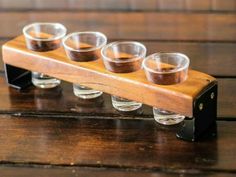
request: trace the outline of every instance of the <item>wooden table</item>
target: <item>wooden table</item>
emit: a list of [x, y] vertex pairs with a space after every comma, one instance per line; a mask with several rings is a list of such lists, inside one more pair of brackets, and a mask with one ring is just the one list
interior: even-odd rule
[[93, 0], [89, 1], [79, 0], [59, 0], [54, 2], [45, 0], [22, 0], [18, 1], [10, 0], [0, 0], [0, 40], [1, 44], [20, 34], [23, 26], [31, 22], [40, 21], [55, 21], [63, 23], [68, 28], [69, 32], [87, 30], [100, 31], [107, 34], [109, 41], [122, 40], [137, 40], [144, 43], [148, 49], [148, 54], [160, 51], [176, 51], [185, 53], [191, 58], [191, 68], [216, 76], [219, 83], [218, 114], [218, 138], [211, 140], [192, 143], [179, 140], [174, 136], [179, 126], [170, 127], [157, 125], [153, 120], [151, 107], [144, 106], [142, 110], [126, 114], [118, 112], [111, 106], [110, 96], [105, 94], [100, 98], [92, 101], [77, 99], [72, 92], [72, 87], [70, 83], [63, 82], [60, 87], [49, 90], [41, 90], [33, 87], [20, 91], [8, 87], [4, 78], [3, 68], [1, 63], [0, 90], [0, 175], [6, 177], [22, 176], [26, 177], [37, 176], [44, 177], [103, 176], [114, 177], [118, 176], [137, 177], [181, 176], [235, 176], [236, 170], [236, 86], [236, 13], [236, 0], [203, 0], [197, 1], [185, 0], [152, 0], [148, 1], [130, 0], [120, 0], [118, 4], [107, 0]]

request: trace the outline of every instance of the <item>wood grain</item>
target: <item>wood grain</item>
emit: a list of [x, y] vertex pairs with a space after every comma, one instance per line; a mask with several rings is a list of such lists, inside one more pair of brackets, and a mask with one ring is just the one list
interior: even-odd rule
[[235, 175], [231, 173], [223, 172], [209, 172], [199, 171], [187, 170], [184, 172], [179, 171], [173, 172], [167, 172], [158, 170], [152, 171], [138, 170], [132, 170], [112, 168], [99, 168], [77, 167], [63, 167], [65, 168], [57, 167], [47, 167], [49, 166], [43, 167], [45, 166], [39, 167], [9, 167], [3, 166], [5, 167], [0, 167], [1, 174], [5, 177], [35, 177], [40, 175], [40, 177], [76, 177], [80, 176], [87, 177], [95, 177], [93, 176], [100, 177], [108, 176], [111, 177], [178, 177], [181, 175], [186, 175], [186, 174], [191, 177], [199, 177], [199, 175], [205, 177], [234, 177]]
[[234, 108], [236, 105], [235, 97], [236, 79], [220, 79], [219, 94], [218, 92], [220, 99], [219, 97], [218, 108], [218, 115], [223, 115], [221, 116], [227, 115], [227, 117], [235, 117], [236, 113], [236, 112], [234, 109]]
[[[4, 69], [2, 57], [2, 50], [0, 50], [0, 71], [3, 71]], [[7, 40], [7, 39], [5, 40], [0, 40], [0, 46], [2, 49], [2, 45], [9, 40]]]
[[136, 116], [140, 118], [141, 117], [146, 117], [152, 114], [152, 109], [149, 107], [144, 105], [142, 109], [135, 112], [128, 113], [124, 113], [117, 111], [112, 107], [110, 94], [103, 94], [103, 96], [96, 99], [86, 100], [78, 98], [73, 94], [72, 83], [62, 82], [61, 86], [53, 89], [40, 89], [33, 87], [33, 86], [25, 90], [21, 91], [8, 87], [4, 78], [0, 76], [0, 97], [2, 101], [0, 103], [0, 114], [8, 113], [18, 115], [27, 114], [39, 116], [48, 115], [48, 114], [53, 115], [69, 117], [74, 117], [80, 115], [90, 115], [104, 117], [108, 117], [108, 116], [116, 118], [118, 117], [121, 118], [132, 117]]
[[235, 160], [236, 136], [235, 122], [230, 122], [218, 121], [218, 138], [210, 141], [192, 143], [181, 141], [175, 137], [175, 133], [178, 127], [161, 127], [156, 125], [154, 121], [136, 120], [132, 120], [96, 119], [94, 116], [89, 119], [84, 119], [78, 116], [77, 119], [64, 119], [47, 117], [43, 118], [19, 117], [13, 117], [5, 115], [0, 115], [0, 161], [12, 162], [22, 164], [26, 163], [30, 164], [59, 165], [74, 165], [92, 167], [112, 167], [123, 168], [148, 169], [152, 170], [159, 169], [164, 169], [167, 171], [173, 171], [193, 169], [197, 171], [200, 170], [229, 171], [236, 172]]
[[[0, 103], [0, 114], [7, 113], [19, 115], [34, 115], [38, 116], [43, 115], [53, 115], [65, 117], [74, 117], [78, 115], [91, 115], [104, 117], [125, 118], [142, 118], [144, 119], [152, 117], [152, 108], [148, 106], [143, 105], [142, 109], [136, 112], [132, 112], [128, 114], [123, 112], [119, 112], [114, 109], [111, 104], [111, 99], [109, 94], [105, 94], [100, 98], [93, 100], [85, 100], [75, 97], [72, 91], [72, 85], [66, 82], [62, 82], [61, 87], [53, 89], [46, 90], [38, 89], [34, 87], [31, 87], [28, 89], [20, 92], [15, 89], [8, 87], [5, 80], [2, 75], [0, 78], [0, 97], [2, 101]], [[234, 100], [236, 99], [236, 94], [234, 89], [236, 88], [236, 79], [218, 79], [219, 86], [218, 101], [218, 119], [225, 117], [234, 119], [236, 116], [236, 105]]]
[[[189, 14], [177, 12], [170, 13], [164, 12], [132, 12], [134, 13], [126, 12], [42, 12], [44, 13], [29, 11], [31, 12], [0, 12], [0, 19], [1, 26], [0, 31], [0, 37], [15, 37], [22, 33], [21, 31], [24, 26], [32, 22], [39, 21], [43, 22], [47, 21], [51, 21], [63, 23], [68, 28], [68, 32], [89, 30], [96, 31], [100, 31], [107, 34], [108, 38], [116, 39], [155, 40], [166, 40], [197, 41], [235, 41], [236, 37], [236, 31], [234, 30], [236, 26], [236, 14], [227, 14], [189, 13]], [[13, 29], [15, 30], [8, 30]]]
[[98, 11], [111, 10], [120, 10], [133, 11], [138, 10], [147, 11], [154, 10], [163, 11], [167, 10], [172, 11], [212, 11], [210, 12], [219, 11], [232, 11], [232, 12], [236, 10], [236, 0], [229, 0], [225, 1], [219, 0], [201, 0], [197, 1], [191, 0], [149, 0], [148, 3], [144, 1], [140, 0], [119, 0], [118, 2], [114, 1], [106, 0], [90, 0], [89, 2], [85, 0], [49, 0], [51, 1], [43, 0], [20, 0], [16, 1], [12, 0], [0, 0], [0, 5], [1, 9], [6, 10], [15, 10], [19, 11], [30, 10], [58, 10], [56, 11], [63, 10], [94, 10]]
[[[236, 76], [236, 72], [235, 68], [236, 64], [236, 52], [235, 54], [236, 43], [209, 43], [181, 42], [169, 42], [147, 41], [140, 41], [147, 47], [148, 51], [148, 55], [153, 53], [160, 52], [178, 52], [185, 53], [190, 59], [190, 67], [193, 69], [210, 74], [216, 76]], [[2, 60], [1, 56], [2, 51], [0, 49], [0, 70], [3, 70]], [[6, 40], [0, 40], [0, 45], [1, 45], [8, 41]]]
[[[216, 79], [209, 75], [191, 70], [189, 71], [187, 80], [175, 85], [168, 85], [164, 86], [151, 83], [147, 80], [144, 71], [140, 70], [130, 73], [113, 73], [106, 70], [101, 59], [87, 62], [75, 62], [68, 59], [63, 48], [48, 52], [34, 52], [26, 49], [24, 36], [20, 36], [13, 40], [6, 43], [3, 47], [3, 59], [5, 63], [18, 67], [34, 71], [41, 72], [60, 79], [74, 83], [76, 83], [111, 94], [144, 103], [152, 106], [157, 107], [192, 117], [193, 113], [193, 103], [195, 98], [207, 87], [213, 83]], [[136, 96], [138, 92], [140, 96]]]

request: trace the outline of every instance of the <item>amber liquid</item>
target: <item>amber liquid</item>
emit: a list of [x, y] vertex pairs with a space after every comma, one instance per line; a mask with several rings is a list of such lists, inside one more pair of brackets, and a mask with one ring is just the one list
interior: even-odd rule
[[156, 71], [161, 72], [170, 72], [176, 69], [174, 68], [176, 67], [168, 67], [164, 68], [156, 69]]
[[133, 57], [118, 57], [120, 58], [115, 58], [111, 59], [114, 61], [104, 60], [104, 63], [107, 69], [112, 72], [119, 73], [127, 73], [136, 71], [142, 68], [141, 67], [142, 60], [136, 59], [138, 60], [133, 61], [121, 62], [116, 62], [119, 61], [123, 61], [131, 59]]
[[117, 61], [128, 60], [132, 58], [130, 57], [117, 57], [119, 58], [114, 58], [111, 60]]
[[[100, 49], [96, 49], [98, 50], [86, 51], [69, 51], [68, 49], [68, 53], [70, 57], [70, 59], [76, 61], [80, 62], [84, 62], [91, 61], [99, 59], [101, 55], [100, 54]], [[83, 47], [78, 47], [77, 50], [88, 50], [93, 48], [93, 46], [81, 46]]]
[[35, 38], [35, 40], [33, 39], [28, 39], [26, 40], [27, 44], [27, 47], [31, 50], [40, 52], [44, 52], [54, 50], [60, 47], [61, 40], [55, 40], [45, 41], [41, 41], [41, 40], [53, 38], [53, 35], [42, 33], [38, 33], [30, 32], [31, 36]]
[[163, 72], [161, 73], [153, 73], [149, 72], [148, 76], [149, 80], [150, 80], [154, 83], [162, 85], [167, 85], [176, 84], [181, 82], [184, 81], [186, 75], [184, 70], [176, 72], [173, 71], [177, 69], [173, 67], [167, 67], [165, 68], [159, 68], [155, 70], [158, 72]]

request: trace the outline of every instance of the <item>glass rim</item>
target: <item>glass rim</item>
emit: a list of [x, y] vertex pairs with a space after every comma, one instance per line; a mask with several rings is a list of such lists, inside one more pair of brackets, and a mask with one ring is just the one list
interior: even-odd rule
[[[188, 57], [189, 56], [184, 55], [186, 54], [176, 52], [170, 53], [172, 52], [166, 52], [168, 53], [162, 52], [158, 52], [160, 53], [155, 53], [148, 56], [143, 60], [142, 67], [146, 70], [150, 72], [161, 74], [167, 74], [174, 73], [187, 69], [189, 67], [190, 61]], [[172, 55], [179, 56], [183, 58], [187, 61], [183, 66], [177, 69], [175, 69], [171, 71], [163, 72], [154, 70], [147, 66], [146, 63], [147, 61], [153, 59], [153, 57], [158, 56], [164, 55], [162, 54], [168, 55]]]
[[[66, 34], [67, 30], [65, 26], [64, 25], [60, 23], [46, 22], [35, 22], [37, 23], [32, 23], [25, 26], [24, 25], [23, 31], [22, 29], [24, 35], [28, 38], [32, 40], [41, 41], [50, 41], [57, 40], [63, 38]], [[43, 25], [58, 26], [63, 30], [62, 34], [61, 34], [58, 36], [47, 39], [40, 39], [32, 37], [31, 35], [27, 33], [27, 30], [30, 28], [35, 26], [36, 25], [40, 25], [38, 26]]]
[[[103, 59], [108, 60], [115, 63], [126, 63], [134, 61], [141, 59], [144, 59], [146, 54], [147, 49], [146, 48], [142, 43], [135, 41], [114, 41], [116, 42], [112, 42], [108, 44], [102, 48], [101, 53]], [[131, 58], [126, 60], [122, 60], [118, 61], [106, 56], [105, 54], [105, 50], [106, 50], [110, 47], [114, 45], [118, 45], [116, 44], [134, 44], [139, 46], [143, 48], [144, 51], [137, 57]]]
[[[69, 34], [64, 37], [62, 41], [62, 45], [67, 49], [71, 50], [72, 51], [81, 52], [85, 52], [94, 51], [99, 49], [105, 46], [107, 42], [107, 38], [106, 35], [100, 32], [94, 31], [84, 31], [82, 32], [74, 32]], [[87, 49], [75, 49], [71, 47], [69, 47], [66, 43], [67, 40], [71, 37], [75, 35], [80, 35], [82, 34], [93, 34], [101, 36], [103, 39], [104, 37], [104, 42], [98, 46]]]

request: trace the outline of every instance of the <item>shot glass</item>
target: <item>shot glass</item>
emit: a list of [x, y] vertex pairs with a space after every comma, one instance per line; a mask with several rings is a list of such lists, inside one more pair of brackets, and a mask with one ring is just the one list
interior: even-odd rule
[[[106, 45], [107, 41], [107, 37], [103, 34], [99, 32], [87, 31], [85, 32], [78, 32], [72, 33], [66, 36], [63, 40], [63, 45], [68, 58], [74, 61], [81, 62], [86, 62], [96, 60], [101, 57], [101, 48]], [[87, 99], [92, 99], [100, 96], [103, 92], [91, 89], [91, 88], [80, 85], [81, 84], [74, 83], [73, 85], [73, 89], [74, 95], [80, 98]]]
[[[60, 47], [62, 38], [66, 35], [66, 29], [62, 24], [56, 23], [33, 23], [29, 25], [28, 25], [23, 28], [23, 33], [25, 37], [26, 43], [27, 48], [33, 51], [40, 52], [45, 52], [49, 51], [54, 50]], [[32, 72], [32, 82], [36, 87], [43, 88], [51, 88], [55, 87], [59, 85], [61, 81], [58, 79], [54, 78], [42, 73], [36, 72]]]
[[[142, 44], [138, 42], [132, 41], [125, 41], [123, 42], [114, 42], [109, 44], [104, 47], [103, 48], [101, 52], [103, 60], [103, 62], [107, 70], [108, 70], [115, 73], [128, 73], [136, 71], [140, 69], [141, 69], [143, 60], [146, 55], [146, 47]], [[120, 111], [133, 111], [139, 109], [142, 105], [142, 103], [141, 103], [123, 98], [116, 96], [112, 95], [112, 104], [114, 108]]]
[[[160, 85], [168, 85], [177, 84], [182, 82], [186, 80], [188, 71], [189, 63], [190, 63], [189, 59], [186, 55], [179, 53], [155, 53], [145, 58], [143, 62], [143, 67], [145, 71], [146, 76], [149, 81]], [[176, 113], [153, 107], [154, 118], [158, 123], [166, 125], [172, 125], [177, 124], [183, 121], [185, 117], [182, 115], [176, 114]]]

